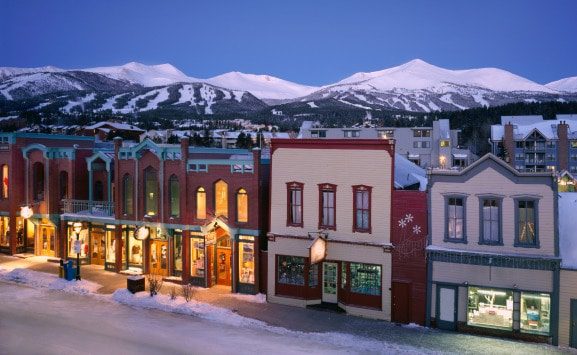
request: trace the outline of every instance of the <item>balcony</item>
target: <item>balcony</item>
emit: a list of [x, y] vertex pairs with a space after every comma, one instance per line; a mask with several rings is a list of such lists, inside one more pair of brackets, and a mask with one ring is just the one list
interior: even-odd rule
[[71, 214], [88, 216], [97, 217], [114, 217], [114, 204], [110, 202], [102, 201], [76, 200], [70, 199], [62, 199], [62, 214]]
[[524, 151], [525, 152], [545, 152], [546, 148], [544, 144], [543, 145], [529, 146], [525, 146]]

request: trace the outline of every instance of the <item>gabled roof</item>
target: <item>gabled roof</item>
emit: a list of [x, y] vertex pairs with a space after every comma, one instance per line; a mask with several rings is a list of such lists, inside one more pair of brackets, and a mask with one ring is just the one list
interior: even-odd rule
[[88, 129], [99, 129], [106, 128], [106, 126], [112, 127], [113, 129], [120, 130], [125, 130], [143, 132], [145, 131], [135, 126], [123, 123], [110, 122], [106, 121], [107, 122], [99, 122], [93, 125], [87, 126], [83, 128]]

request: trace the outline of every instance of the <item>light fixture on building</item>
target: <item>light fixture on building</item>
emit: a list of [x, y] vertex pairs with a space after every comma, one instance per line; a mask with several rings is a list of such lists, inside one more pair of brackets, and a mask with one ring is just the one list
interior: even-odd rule
[[80, 234], [82, 227], [82, 223], [80, 222], [75, 222], [73, 225], [73, 229], [76, 234]]
[[446, 161], [446, 157], [444, 156], [440, 156], [439, 159], [440, 164], [441, 168], [445, 168]]
[[32, 217], [33, 213], [33, 209], [31, 207], [27, 206], [23, 206], [22, 208], [21, 206], [20, 214], [22, 218], [27, 219], [31, 217]]
[[144, 240], [148, 238], [149, 234], [149, 229], [143, 225], [136, 230], [136, 239], [140, 240]]

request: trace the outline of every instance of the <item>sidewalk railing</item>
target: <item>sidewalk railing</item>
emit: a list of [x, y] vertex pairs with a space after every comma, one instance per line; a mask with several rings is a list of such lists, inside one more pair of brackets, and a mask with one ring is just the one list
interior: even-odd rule
[[110, 217], [114, 216], [114, 204], [110, 202], [102, 201], [76, 200], [70, 199], [62, 199], [62, 213], [104, 217]]

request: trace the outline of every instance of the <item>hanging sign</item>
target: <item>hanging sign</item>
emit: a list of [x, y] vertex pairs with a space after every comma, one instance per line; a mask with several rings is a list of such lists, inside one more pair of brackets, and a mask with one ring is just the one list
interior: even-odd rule
[[82, 241], [80, 240], [74, 240], [74, 246], [73, 244], [74, 249], [74, 253], [76, 254], [80, 254], [82, 250]]
[[327, 240], [320, 236], [317, 236], [311, 244], [309, 248], [309, 255], [311, 264], [315, 264], [321, 262], [326, 258], [327, 254]]

